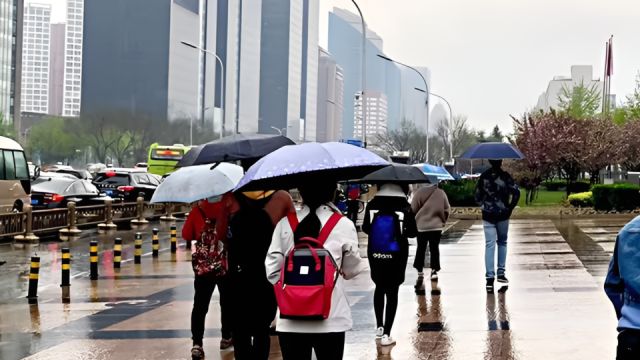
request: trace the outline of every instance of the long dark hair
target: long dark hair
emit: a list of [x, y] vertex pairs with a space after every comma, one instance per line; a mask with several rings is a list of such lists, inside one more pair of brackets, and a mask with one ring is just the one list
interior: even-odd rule
[[307, 237], [317, 237], [321, 229], [322, 224], [316, 214], [316, 210], [321, 206], [332, 201], [335, 195], [337, 184], [334, 182], [316, 182], [303, 185], [298, 188], [304, 204], [310, 208], [310, 213], [301, 221], [296, 230], [294, 236], [294, 241], [298, 241], [300, 238]]

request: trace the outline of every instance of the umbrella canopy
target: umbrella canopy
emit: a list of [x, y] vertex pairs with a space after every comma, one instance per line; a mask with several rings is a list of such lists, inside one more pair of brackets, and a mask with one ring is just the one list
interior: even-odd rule
[[525, 157], [516, 147], [508, 143], [496, 142], [490, 142], [486, 143], [479, 143], [469, 148], [461, 157], [463, 159], [524, 159]]
[[427, 176], [424, 174], [416, 167], [404, 164], [392, 163], [392, 164], [369, 174], [356, 182], [371, 184], [393, 183], [400, 184], [405, 184], [426, 183], [430, 182]]
[[295, 144], [292, 140], [284, 136], [280, 135], [250, 134], [236, 134], [195, 147], [187, 152], [177, 165], [177, 167], [184, 167], [188, 166], [249, 159], [260, 158], [282, 147], [282, 146]]
[[455, 180], [453, 176], [443, 167], [432, 165], [425, 163], [420, 164], [414, 164], [413, 166], [420, 170], [425, 176], [437, 178], [438, 181], [451, 180]]
[[240, 166], [228, 163], [218, 163], [220, 164], [192, 166], [181, 168], [167, 176], [156, 190], [151, 200], [151, 203], [189, 203], [208, 198], [217, 196], [233, 190], [243, 176], [243, 170]]
[[281, 148], [262, 158], [249, 169], [236, 188], [236, 190], [273, 189], [289, 189], [294, 188], [306, 182], [315, 180], [319, 178], [334, 181], [361, 178], [371, 172], [390, 164], [377, 155], [363, 148], [344, 143], [332, 142], [329, 143], [308, 143], [286, 146]]

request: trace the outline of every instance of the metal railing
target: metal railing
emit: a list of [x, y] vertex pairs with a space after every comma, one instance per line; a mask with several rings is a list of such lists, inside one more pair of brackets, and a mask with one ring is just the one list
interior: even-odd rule
[[50, 209], [38, 211], [33, 211], [32, 216], [33, 232], [53, 231], [62, 229], [68, 226], [69, 222], [69, 213], [68, 209], [63, 208], [59, 209]]
[[25, 230], [24, 225], [24, 219], [25, 213], [19, 212], [21, 213], [12, 213], [0, 214], [0, 236], [13, 236], [23, 234]]

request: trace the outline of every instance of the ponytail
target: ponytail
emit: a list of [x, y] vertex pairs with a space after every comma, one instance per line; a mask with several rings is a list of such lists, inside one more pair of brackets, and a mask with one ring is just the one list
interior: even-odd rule
[[300, 238], [307, 237], [318, 237], [322, 224], [316, 213], [317, 209], [321, 206], [332, 201], [334, 197], [337, 186], [335, 182], [329, 182], [327, 183], [313, 183], [301, 186], [299, 189], [304, 204], [310, 208], [310, 212], [299, 224], [294, 234], [294, 241], [297, 242]]

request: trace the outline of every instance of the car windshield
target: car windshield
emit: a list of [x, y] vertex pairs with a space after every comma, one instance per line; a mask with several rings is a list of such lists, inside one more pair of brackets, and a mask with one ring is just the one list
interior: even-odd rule
[[130, 181], [129, 180], [129, 174], [117, 174], [110, 176], [106, 173], [101, 173], [96, 177], [95, 182], [97, 184], [102, 184], [122, 186], [129, 185]]
[[133, 176], [136, 183], [143, 185], [158, 185], [159, 183], [154, 179], [150, 179], [150, 177], [146, 174], [134, 174]]
[[71, 179], [59, 178], [40, 178], [33, 182], [32, 189], [33, 192], [48, 193], [62, 194], [75, 182]]

